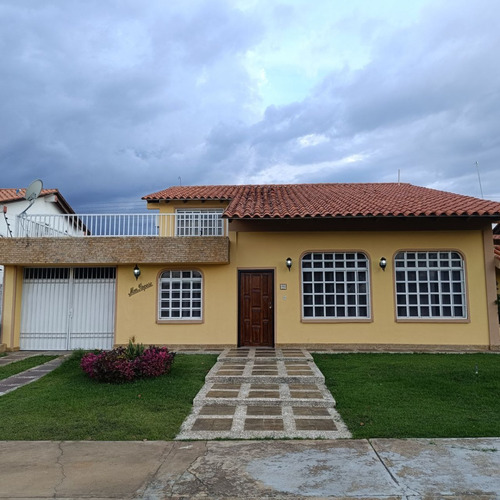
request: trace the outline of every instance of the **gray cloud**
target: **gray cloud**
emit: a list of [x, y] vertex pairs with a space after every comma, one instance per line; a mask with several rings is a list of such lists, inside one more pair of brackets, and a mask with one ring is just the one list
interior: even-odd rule
[[[263, 2], [241, 10], [228, 0], [180, 2], [149, 1], [147, 5], [134, 1], [0, 1], [0, 185], [20, 188], [39, 176], [47, 187], [57, 187], [76, 209], [108, 211], [141, 208], [140, 196], [179, 182], [190, 184], [245, 182], [394, 181], [400, 168], [403, 181], [479, 196], [475, 161], [479, 161], [485, 194], [500, 199], [500, 174], [496, 166], [500, 151], [500, 71], [495, 59], [500, 36], [493, 20], [499, 16], [500, 6], [493, 0], [445, 2], [429, 2], [414, 23], [399, 30], [378, 19], [349, 17], [344, 22], [370, 49], [370, 60], [359, 67], [332, 67], [309, 92], [286, 105], [271, 104], [264, 110], [260, 77], [248, 69], [248, 55], [259, 50], [281, 18], [285, 27], [296, 23], [301, 8], [287, 6], [268, 9]], [[340, 35], [343, 19], [333, 22], [331, 43], [345, 51]], [[287, 92], [298, 83], [292, 80], [286, 82]], [[317, 42], [318, 58], [324, 41]]]

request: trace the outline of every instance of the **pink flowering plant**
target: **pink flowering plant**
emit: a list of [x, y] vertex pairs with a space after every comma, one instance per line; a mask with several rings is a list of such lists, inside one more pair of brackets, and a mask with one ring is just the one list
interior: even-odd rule
[[175, 352], [169, 351], [167, 347], [148, 346], [146, 349], [142, 344], [137, 346], [130, 342], [128, 347], [119, 347], [109, 351], [102, 351], [86, 353], [82, 358], [80, 366], [85, 373], [91, 378], [101, 382], [116, 383], [122, 383], [131, 381], [140, 378], [158, 377], [169, 372], [175, 356]]

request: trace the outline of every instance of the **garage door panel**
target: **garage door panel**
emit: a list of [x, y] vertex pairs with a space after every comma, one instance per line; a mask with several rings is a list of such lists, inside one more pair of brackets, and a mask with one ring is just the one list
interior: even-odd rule
[[77, 333], [71, 332], [70, 334], [69, 345], [68, 350], [82, 349], [86, 350], [101, 349], [109, 349], [113, 346], [114, 335], [113, 333], [109, 334], [105, 334], [101, 333], [97, 334], [81, 333]]
[[22, 304], [21, 333], [20, 349], [27, 350], [110, 349], [114, 340], [115, 292], [116, 268], [26, 268], [24, 274]]
[[75, 333], [84, 334], [112, 334], [114, 330], [115, 290], [115, 282], [110, 282], [101, 281], [94, 283], [75, 283], [73, 291], [73, 309], [71, 331]]

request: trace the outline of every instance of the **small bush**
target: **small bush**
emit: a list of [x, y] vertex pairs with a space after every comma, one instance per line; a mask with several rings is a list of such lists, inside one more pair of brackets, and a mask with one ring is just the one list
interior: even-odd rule
[[91, 378], [101, 382], [118, 383], [123, 383], [139, 378], [157, 377], [169, 372], [175, 356], [175, 352], [171, 352], [165, 347], [161, 347], [151, 346], [147, 348], [143, 346], [135, 351], [137, 355], [131, 358], [132, 349], [129, 342], [129, 348], [119, 347], [110, 351], [91, 352], [86, 354], [82, 357], [80, 365], [83, 371]]
[[144, 352], [146, 348], [145, 347], [142, 343], [140, 344], [135, 343], [135, 337], [132, 337], [129, 341], [125, 351], [128, 359], [134, 359], [142, 355]]

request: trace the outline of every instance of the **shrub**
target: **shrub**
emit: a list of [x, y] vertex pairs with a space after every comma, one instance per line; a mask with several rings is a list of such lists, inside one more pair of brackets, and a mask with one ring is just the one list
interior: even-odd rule
[[101, 382], [120, 383], [127, 382], [139, 378], [157, 377], [169, 372], [175, 356], [175, 352], [171, 352], [165, 347], [160, 347], [152, 346], [136, 350], [137, 355], [131, 358], [130, 342], [128, 348], [119, 347], [109, 351], [90, 352], [83, 356], [80, 365], [83, 371], [91, 378]]
[[132, 337], [129, 341], [125, 351], [126, 351], [126, 355], [128, 359], [134, 359], [140, 356], [144, 353], [145, 349], [145, 347], [142, 343], [138, 344], [134, 343], [135, 341], [135, 337]]

